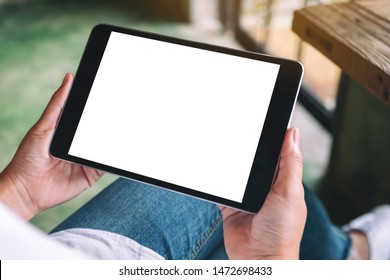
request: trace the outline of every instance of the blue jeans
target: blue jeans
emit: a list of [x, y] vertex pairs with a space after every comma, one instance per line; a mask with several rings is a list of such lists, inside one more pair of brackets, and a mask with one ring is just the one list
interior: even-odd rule
[[[222, 220], [219, 210], [214, 204], [141, 183], [121, 178], [114, 182], [89, 202], [53, 230], [58, 231], [71, 228], [86, 228], [110, 231], [130, 238], [155, 251], [167, 259], [228, 259], [223, 244], [223, 229]], [[322, 205], [313, 193], [307, 190], [305, 194], [308, 211], [308, 217], [301, 245], [301, 259], [345, 259], [351, 246], [351, 242], [348, 236], [332, 225]]]

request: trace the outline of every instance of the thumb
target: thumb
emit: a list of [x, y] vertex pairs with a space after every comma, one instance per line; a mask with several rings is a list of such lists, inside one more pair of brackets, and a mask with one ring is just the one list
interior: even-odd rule
[[299, 246], [302, 236], [305, 224], [307, 212], [304, 197], [304, 191], [302, 183], [302, 157], [299, 145], [300, 134], [297, 128], [287, 130], [281, 152], [279, 164], [275, 181], [260, 212], [255, 217], [257, 224], [265, 223], [270, 237], [269, 240], [274, 252], [274, 257], [288, 259], [295, 259], [299, 258]]
[[62, 83], [55, 93], [54, 93], [45, 109], [40, 118], [36, 126], [37, 130], [44, 131], [51, 130], [55, 128], [70, 90], [74, 78], [73, 75], [68, 73], [65, 76]]
[[303, 161], [299, 143], [300, 139], [300, 132], [298, 128], [292, 128], [287, 131], [282, 148], [280, 158], [277, 174], [275, 181], [271, 190], [275, 192], [284, 197], [289, 197], [292, 195], [294, 196], [303, 194], [302, 179], [302, 175]]

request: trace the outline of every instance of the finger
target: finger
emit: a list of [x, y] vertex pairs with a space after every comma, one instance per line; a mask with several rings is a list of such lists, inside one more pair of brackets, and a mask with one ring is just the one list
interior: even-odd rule
[[50, 100], [43, 113], [36, 126], [42, 131], [51, 130], [55, 128], [64, 105], [70, 90], [73, 80], [73, 75], [68, 73], [65, 76], [61, 85], [53, 95]]
[[300, 133], [298, 128], [292, 128], [287, 131], [282, 148], [280, 158], [277, 175], [275, 182], [272, 188], [272, 190], [280, 194], [285, 195], [297, 193], [302, 193], [302, 175], [303, 161], [299, 143], [300, 139]]

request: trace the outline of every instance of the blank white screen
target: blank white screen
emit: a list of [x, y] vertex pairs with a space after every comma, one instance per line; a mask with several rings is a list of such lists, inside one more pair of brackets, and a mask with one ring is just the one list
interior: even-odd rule
[[238, 202], [242, 202], [247, 182], [273, 90], [279, 69], [279, 65], [144, 38], [112, 32], [109, 40], [68, 154], [192, 189]]

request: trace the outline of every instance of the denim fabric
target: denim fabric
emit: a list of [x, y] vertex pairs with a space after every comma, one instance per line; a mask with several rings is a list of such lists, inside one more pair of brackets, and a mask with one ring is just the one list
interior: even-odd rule
[[351, 245], [351, 240], [349, 236], [338, 227], [335, 226], [331, 221], [323, 205], [314, 193], [305, 187], [305, 199], [307, 207], [307, 219], [302, 239], [300, 250], [300, 259], [321, 260], [321, 259], [334, 260], [346, 259], [348, 255]]
[[[167, 259], [228, 259], [223, 244], [223, 235], [222, 220], [219, 210], [214, 204], [141, 183], [121, 178], [117, 180], [56, 228], [53, 232], [73, 228], [86, 228], [110, 231], [128, 237], [153, 250]], [[341, 259], [345, 258], [350, 246], [350, 241], [347, 235], [334, 227], [331, 223], [322, 205], [314, 194], [305, 189], [305, 196], [308, 209], [308, 217], [301, 245], [301, 259]]]
[[54, 231], [58, 231], [71, 228], [89, 228], [109, 231], [126, 236], [151, 249], [167, 259], [206, 259], [223, 241], [222, 219], [218, 208], [213, 204], [193, 198], [126, 179], [118, 179], [55, 229]]

